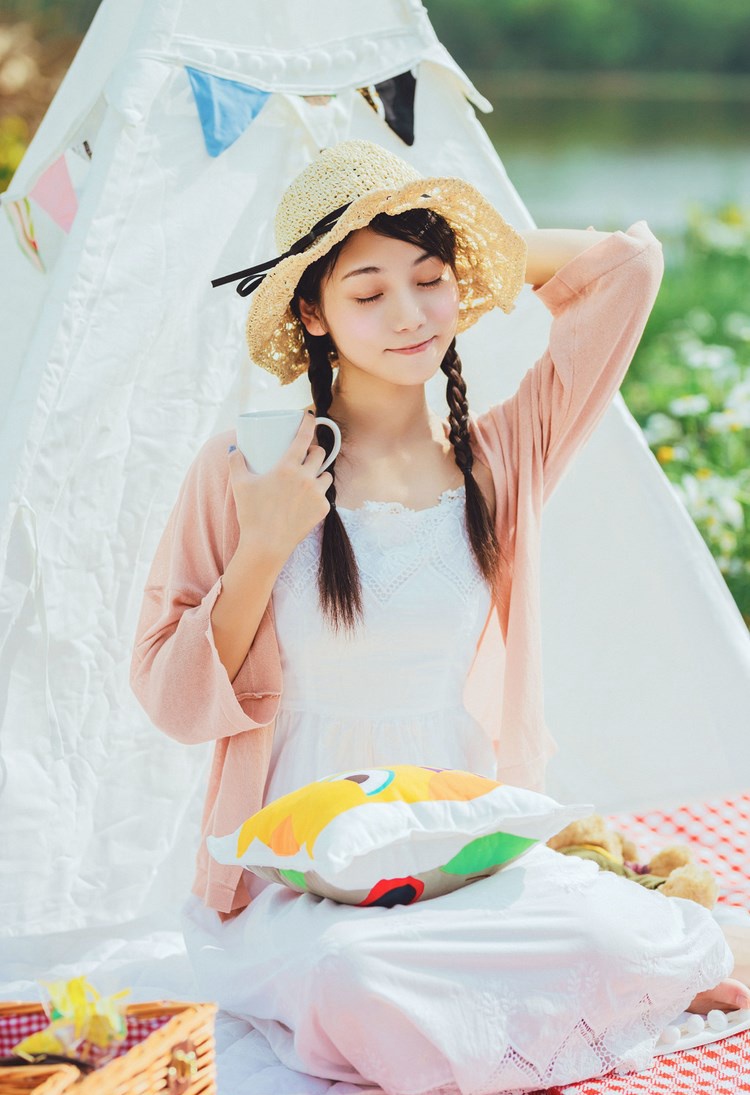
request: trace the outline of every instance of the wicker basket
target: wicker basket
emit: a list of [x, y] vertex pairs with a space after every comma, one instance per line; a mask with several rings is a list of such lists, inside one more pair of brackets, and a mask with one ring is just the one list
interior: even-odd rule
[[75, 1084], [80, 1074], [78, 1069], [72, 1065], [59, 1064], [51, 1065], [0, 1068], [0, 1090], [3, 1095], [26, 1095], [31, 1092], [35, 1095], [61, 1095]]
[[[136, 1004], [127, 1007], [128, 1036], [118, 1056], [84, 1076], [73, 1066], [64, 1064], [0, 1068], [0, 1089], [2, 1095], [31, 1092], [35, 1095], [57, 1095], [62, 1092], [78, 1095], [151, 1095], [216, 1095], [214, 1020], [217, 1008], [213, 1003], [160, 1002]], [[9, 1052], [3, 1037], [11, 1023], [23, 1022], [25, 1028], [21, 1036], [48, 1025], [42, 1004], [0, 1002], [0, 1057]]]

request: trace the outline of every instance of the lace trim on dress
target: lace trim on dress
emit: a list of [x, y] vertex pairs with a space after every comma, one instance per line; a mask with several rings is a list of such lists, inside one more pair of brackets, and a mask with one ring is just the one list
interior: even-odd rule
[[[347, 530], [356, 537], [356, 553], [362, 581], [380, 605], [384, 606], [412, 575], [429, 565], [459, 590], [464, 598], [469, 598], [485, 580], [469, 546], [463, 511], [464, 486], [443, 491], [437, 504], [417, 511], [397, 502], [370, 501], [354, 510], [342, 509]], [[277, 577], [277, 581], [298, 598], [304, 597], [316, 584], [320, 550], [321, 528], [320, 524], [299, 543]]]
[[395, 513], [407, 513], [416, 514], [430, 512], [440, 507], [446, 500], [450, 501], [455, 498], [462, 497], [465, 492], [465, 484], [455, 488], [448, 488], [439, 495], [438, 501], [435, 505], [421, 509], [414, 509], [396, 501], [385, 502], [370, 500], [364, 501], [360, 507], [352, 509], [336, 505], [338, 510], [350, 514], [355, 514], [365, 511], [369, 512], [373, 511]]
[[[508, 1046], [502, 1058], [483, 1083], [473, 1089], [471, 1095], [515, 1095], [529, 1084], [529, 1090], [577, 1082], [584, 1076], [588, 1078], [602, 1077], [613, 1071], [619, 1075], [643, 1071], [653, 1064], [656, 1044], [663, 1028], [702, 990], [718, 983], [725, 974], [723, 943], [719, 942], [700, 964], [685, 986], [682, 995], [675, 992], [662, 993], [660, 1000], [646, 992], [636, 1005], [638, 1013], [627, 1026], [618, 1021], [613, 1032], [609, 1027], [597, 1035], [586, 1019], [579, 1018], [542, 1070], [512, 1046]], [[520, 1090], [513, 1075], [514, 1086], [499, 1088], [497, 1082], [507, 1082], [509, 1068], [525, 1086]]]

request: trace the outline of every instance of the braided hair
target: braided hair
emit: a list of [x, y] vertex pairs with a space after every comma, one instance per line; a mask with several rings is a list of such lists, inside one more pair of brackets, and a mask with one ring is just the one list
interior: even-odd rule
[[[321, 606], [332, 624], [337, 627], [343, 625], [349, 632], [353, 631], [357, 620], [361, 620], [363, 613], [359, 572], [352, 545], [336, 506], [335, 461], [327, 469], [334, 479], [326, 494], [332, 507], [324, 520], [318, 575], [318, 582]], [[305, 331], [310, 364], [308, 370], [316, 416], [327, 416], [332, 400], [333, 369], [332, 364], [332, 341], [329, 335], [311, 336]], [[333, 438], [326, 429], [324, 447], [328, 456], [333, 446]]]
[[[470, 443], [468, 402], [461, 364], [454, 337], [444, 356], [441, 369], [447, 378], [447, 399], [449, 410], [449, 436], [456, 462], [464, 477], [466, 522], [471, 547], [483, 576], [495, 588], [503, 555], [485, 497], [472, 472], [474, 458]], [[360, 576], [352, 545], [336, 507], [335, 461], [327, 468], [334, 480], [325, 494], [332, 506], [323, 523], [321, 552], [318, 570], [318, 585], [321, 607], [332, 626], [352, 632], [363, 616]], [[332, 401], [333, 365], [338, 354], [329, 334], [311, 335], [301, 321], [299, 298], [320, 306], [323, 280], [333, 267], [348, 237], [305, 269], [290, 305], [301, 326], [310, 363], [308, 373], [316, 416], [327, 416]], [[378, 214], [368, 226], [380, 234], [412, 243], [439, 257], [455, 270], [455, 236], [448, 222], [433, 210], [417, 208], [396, 215]], [[328, 456], [334, 444], [329, 430], [325, 430], [322, 444]]]
[[449, 408], [449, 439], [453, 447], [455, 460], [464, 477], [465, 491], [466, 521], [470, 542], [478, 564], [485, 578], [491, 583], [495, 583], [502, 553], [495, 531], [493, 521], [483, 493], [473, 475], [474, 456], [470, 444], [468, 403], [460, 358], [456, 349], [456, 341], [454, 337], [441, 362], [441, 369], [448, 378], [446, 395]]

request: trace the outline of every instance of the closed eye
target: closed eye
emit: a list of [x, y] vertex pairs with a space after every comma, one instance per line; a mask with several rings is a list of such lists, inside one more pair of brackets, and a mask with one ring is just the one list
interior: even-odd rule
[[[364, 298], [355, 298], [356, 301], [361, 304], [366, 304], [377, 300], [382, 294], [378, 293], [370, 297]], [[423, 287], [435, 287], [443, 281], [443, 276], [441, 275], [433, 280], [426, 283], [417, 283]]]

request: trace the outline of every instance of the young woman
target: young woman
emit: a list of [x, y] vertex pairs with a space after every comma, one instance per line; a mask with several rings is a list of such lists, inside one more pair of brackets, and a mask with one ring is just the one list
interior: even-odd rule
[[[636, 348], [662, 278], [662, 247], [642, 220], [623, 233], [564, 230], [515, 232], [468, 182], [425, 178], [379, 146], [352, 140], [325, 151], [288, 187], [276, 218], [281, 257], [224, 279], [254, 292], [247, 330], [251, 357], [286, 383], [308, 370], [315, 414], [333, 417], [343, 431], [342, 451], [328, 471], [319, 473], [330, 442], [318, 443], [308, 414], [280, 464], [263, 476], [249, 473], [231, 430], [207, 441], [190, 468], [158, 549], [146, 590], [133, 659], [132, 686], [156, 725], [182, 742], [215, 741], [202, 834], [225, 835], [262, 805], [316, 778], [352, 768], [407, 763], [460, 768], [541, 790], [545, 762], [555, 747], [543, 718], [538, 584], [541, 507], [611, 402]], [[727, 940], [710, 914], [696, 903], [664, 896], [540, 845], [499, 873], [437, 899], [389, 909], [343, 905], [253, 878], [209, 860], [203, 839], [183, 921], [200, 991], [260, 1029], [286, 1066], [324, 1078], [379, 1085], [386, 1093], [526, 1091], [650, 1063], [661, 1029], [683, 1009], [731, 1008], [750, 1004]], [[510, 312], [525, 279], [553, 313], [549, 346], [511, 397], [475, 419], [469, 411], [455, 336], [494, 306]], [[494, 614], [503, 636], [503, 706], [471, 715], [463, 699]], [[440, 368], [447, 377], [447, 422], [427, 406], [425, 384]]]

